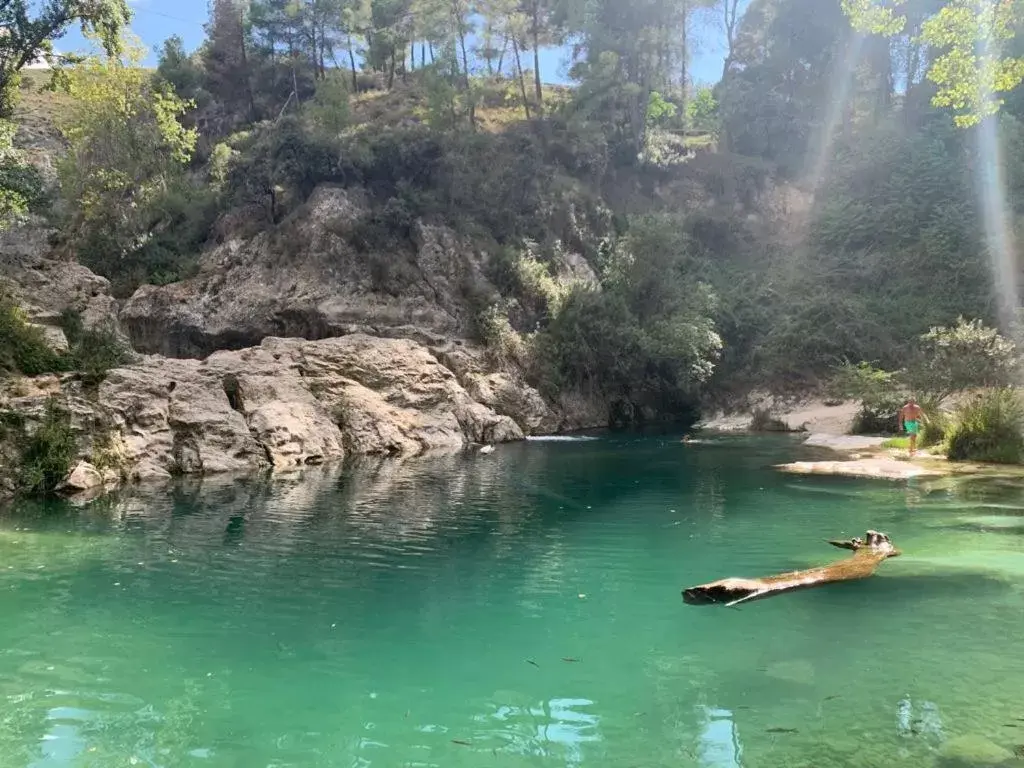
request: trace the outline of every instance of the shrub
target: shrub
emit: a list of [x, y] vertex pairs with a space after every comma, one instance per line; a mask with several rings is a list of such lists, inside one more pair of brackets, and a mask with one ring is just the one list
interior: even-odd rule
[[1020, 463], [1024, 458], [1024, 403], [1017, 392], [1010, 388], [1002, 388], [975, 397], [963, 405], [955, 412], [947, 439], [947, 457], [952, 460], [969, 460], [1000, 463]]
[[772, 416], [769, 410], [760, 408], [754, 410], [749, 429], [754, 432], [788, 432], [792, 431], [784, 421]]
[[899, 430], [899, 411], [903, 404], [903, 399], [896, 397], [880, 398], [870, 401], [863, 401], [860, 409], [854, 418], [851, 430], [851, 434], [897, 434]]
[[0, 375], [18, 373], [31, 376], [65, 370], [69, 367], [67, 358], [53, 351], [49, 346], [41, 329], [28, 323], [24, 314], [12, 297], [0, 286]]
[[928, 394], [939, 402], [951, 395], [977, 387], [995, 387], [1006, 386], [1012, 381], [1019, 362], [1015, 345], [992, 328], [987, 327], [979, 320], [969, 321], [961, 317], [953, 327], [934, 327], [921, 336], [920, 359], [908, 373], [908, 382], [914, 390]]
[[25, 162], [23, 154], [20, 150], [14, 148], [13, 143], [16, 127], [12, 122], [0, 119], [0, 230], [17, 221], [27, 213], [37, 208], [45, 198], [44, 182], [38, 170]]
[[827, 387], [829, 397], [839, 400], [858, 400], [870, 403], [877, 403], [890, 398], [896, 384], [896, 375], [865, 362], [855, 364], [845, 361], [836, 367]]
[[77, 444], [71, 425], [70, 413], [60, 405], [55, 395], [47, 400], [42, 423], [29, 435], [23, 435], [20, 453], [20, 464], [17, 480], [18, 487], [23, 493], [39, 495], [51, 493], [68, 473], [77, 453]]
[[945, 442], [950, 426], [949, 414], [942, 409], [939, 401], [930, 397], [919, 398], [918, 403], [925, 412], [926, 417], [919, 440], [919, 446], [928, 447], [939, 445]]
[[85, 329], [79, 313], [71, 309], [67, 309], [62, 312], [60, 321], [71, 350], [70, 358], [74, 368], [82, 373], [85, 385], [94, 385], [102, 381], [109, 369], [117, 367], [129, 361], [130, 357], [129, 352], [113, 332], [105, 329]]

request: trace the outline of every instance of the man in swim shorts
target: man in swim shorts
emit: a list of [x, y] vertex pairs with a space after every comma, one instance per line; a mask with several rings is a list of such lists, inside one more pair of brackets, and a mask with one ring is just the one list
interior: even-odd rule
[[900, 428], [906, 430], [910, 440], [910, 447], [909, 451], [911, 456], [915, 455], [917, 438], [925, 417], [923, 409], [917, 404], [915, 399], [912, 395], [903, 407], [899, 410], [899, 416]]

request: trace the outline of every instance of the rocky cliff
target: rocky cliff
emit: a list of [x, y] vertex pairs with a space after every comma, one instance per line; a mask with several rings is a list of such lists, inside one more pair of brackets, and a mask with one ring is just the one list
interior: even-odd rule
[[244, 227], [224, 220], [222, 241], [201, 256], [196, 277], [166, 286], [143, 286], [126, 302], [119, 318], [137, 350], [177, 357], [203, 356], [219, 349], [235, 349], [258, 344], [266, 336], [287, 336], [320, 339], [356, 332], [435, 343], [468, 335], [472, 320], [468, 293], [486, 294], [489, 286], [482, 270], [488, 256], [447, 227], [416, 221], [413, 227], [411, 243], [398, 243], [391, 249], [360, 250], [355, 234], [370, 212], [360, 191], [322, 184], [295, 213], [275, 228], [245, 237]]
[[[0, 387], [0, 412], [16, 414], [29, 434], [42, 420], [47, 400], [54, 395], [69, 413], [78, 448], [75, 468], [65, 483], [67, 492], [94, 491], [97, 486], [205, 473], [295, 468], [358, 455], [403, 455], [458, 450], [470, 444], [518, 440], [527, 435], [602, 425], [608, 417], [599, 405], [585, 402], [548, 403], [514, 371], [496, 370], [483, 349], [459, 337], [462, 319], [455, 295], [472, 263], [423, 264], [416, 293], [390, 298], [372, 290], [361, 293], [357, 266], [351, 263], [330, 272], [327, 246], [316, 244], [322, 222], [318, 215], [307, 240], [296, 244], [308, 258], [273, 270], [263, 236], [235, 245], [210, 253], [198, 278], [165, 288], [144, 287], [121, 308], [109, 293], [109, 282], [77, 264], [48, 257], [45, 234], [30, 228], [13, 230], [0, 237], [0, 271], [32, 322], [44, 327], [54, 346], [62, 346], [58, 319], [65, 308], [78, 312], [87, 326], [127, 331], [139, 349], [166, 353], [137, 355], [131, 364], [111, 370], [97, 385], [75, 374], [6, 380]], [[0, 493], [13, 491], [14, 449], [7, 444]], [[424, 231], [423, 260], [439, 253], [428, 242], [449, 234]], [[318, 198], [339, 204], [340, 198], [326, 190]], [[201, 353], [231, 343], [244, 348]], [[281, 338], [275, 330], [314, 336]]]

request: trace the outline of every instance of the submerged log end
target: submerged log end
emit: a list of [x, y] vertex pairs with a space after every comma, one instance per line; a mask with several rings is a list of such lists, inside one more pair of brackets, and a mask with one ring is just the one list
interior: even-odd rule
[[796, 590], [809, 588], [835, 582], [863, 578], [872, 575], [878, 564], [891, 557], [900, 556], [900, 551], [895, 548], [886, 534], [869, 529], [864, 539], [858, 537], [847, 540], [829, 540], [833, 546], [854, 551], [853, 555], [836, 563], [811, 569], [761, 578], [727, 578], [683, 590], [682, 595], [684, 602], [691, 605], [722, 604], [728, 606]]

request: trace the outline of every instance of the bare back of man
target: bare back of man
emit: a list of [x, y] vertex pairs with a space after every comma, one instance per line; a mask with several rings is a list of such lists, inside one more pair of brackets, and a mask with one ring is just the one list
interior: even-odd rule
[[899, 415], [899, 420], [901, 429], [905, 429], [910, 439], [910, 455], [913, 456], [916, 452], [916, 448], [917, 438], [924, 421], [925, 417], [923, 409], [918, 405], [912, 396], [900, 410]]

